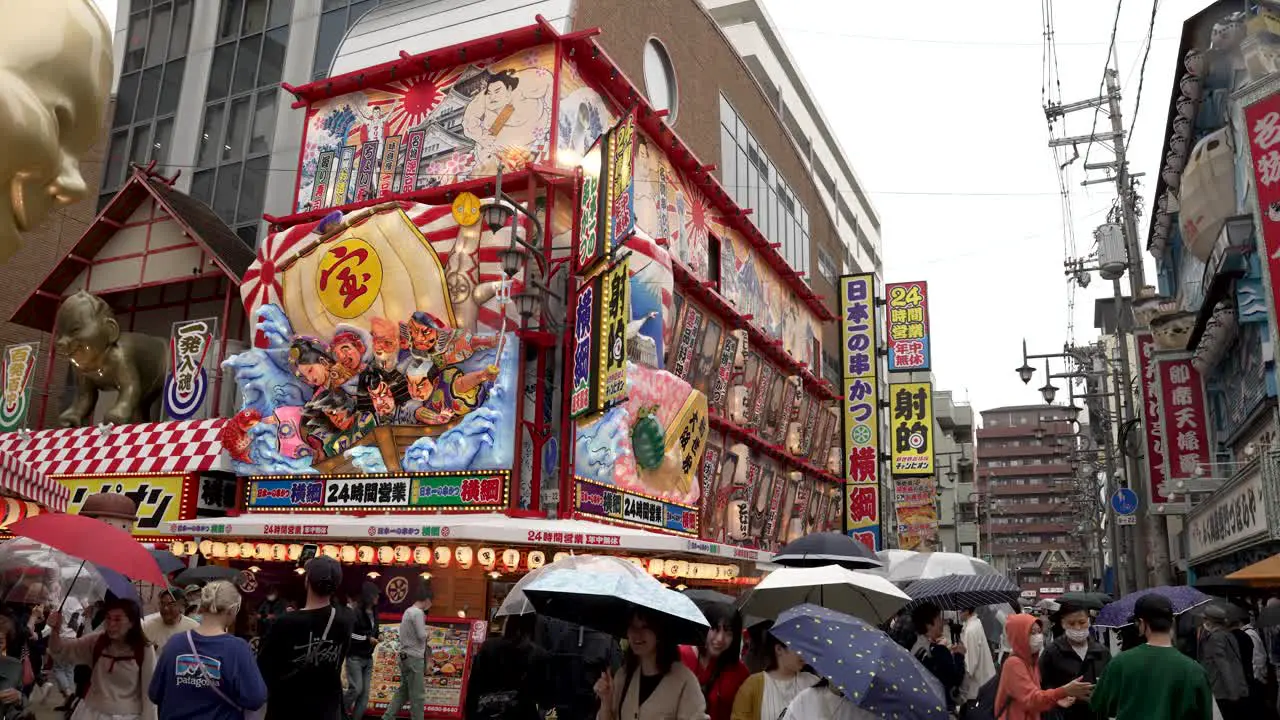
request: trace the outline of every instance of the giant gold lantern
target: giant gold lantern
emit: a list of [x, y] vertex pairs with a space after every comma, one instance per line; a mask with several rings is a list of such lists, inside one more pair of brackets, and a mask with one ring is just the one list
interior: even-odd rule
[[335, 233], [318, 238], [281, 270], [282, 303], [296, 334], [329, 339], [339, 324], [354, 325], [368, 330], [373, 317], [404, 319], [416, 311], [426, 311], [453, 327], [458, 325], [446, 283], [444, 266], [430, 243], [399, 205], [390, 204], [355, 214], [340, 225]]

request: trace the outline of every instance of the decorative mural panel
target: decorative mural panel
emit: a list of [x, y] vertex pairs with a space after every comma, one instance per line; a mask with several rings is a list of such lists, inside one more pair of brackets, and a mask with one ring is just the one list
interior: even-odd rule
[[575, 167], [607, 129], [613, 126], [617, 119], [609, 104], [596, 90], [585, 83], [578, 72], [574, 61], [564, 61], [560, 69], [560, 87], [556, 161], [562, 167]]
[[554, 86], [554, 48], [548, 44], [507, 56], [441, 69], [315, 103], [309, 107], [296, 206], [298, 212], [341, 205], [378, 196], [385, 191], [404, 192], [493, 175], [500, 162], [511, 168], [548, 159]]

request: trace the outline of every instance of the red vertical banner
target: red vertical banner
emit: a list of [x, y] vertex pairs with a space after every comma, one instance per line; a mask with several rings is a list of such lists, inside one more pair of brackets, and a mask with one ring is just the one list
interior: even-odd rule
[[1152, 333], [1143, 331], [1134, 334], [1140, 363], [1143, 426], [1146, 430], [1146, 458], [1150, 483], [1150, 491], [1147, 497], [1152, 506], [1169, 502], [1169, 498], [1160, 491], [1165, 486], [1165, 445], [1160, 412], [1161, 406], [1155, 354], [1156, 349]]
[[1280, 217], [1280, 93], [1274, 93], [1244, 108], [1244, 123], [1249, 139], [1260, 222], [1260, 231], [1263, 247], [1262, 257], [1270, 280], [1271, 306], [1280, 310]]
[[[1209, 432], [1203, 378], [1193, 366], [1189, 356], [1173, 358], [1161, 358], [1156, 360], [1160, 391], [1160, 408], [1162, 433], [1164, 440], [1164, 475], [1168, 482], [1195, 477], [1197, 469], [1211, 461]], [[1163, 494], [1167, 496], [1170, 490], [1166, 487]], [[1204, 471], [1209, 474], [1210, 468], [1205, 467]]]

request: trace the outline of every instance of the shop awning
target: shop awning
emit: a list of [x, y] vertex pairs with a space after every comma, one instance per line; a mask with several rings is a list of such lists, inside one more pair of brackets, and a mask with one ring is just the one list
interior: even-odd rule
[[234, 517], [162, 523], [159, 532], [178, 536], [209, 538], [223, 537], [272, 539], [278, 541], [352, 541], [375, 542], [449, 541], [562, 546], [588, 552], [630, 551], [634, 552], [678, 553], [745, 562], [768, 562], [773, 556], [769, 552], [633, 528], [580, 520], [554, 520], [534, 518], [514, 518], [500, 514], [382, 515], [359, 517], [337, 515], [253, 513]]
[[1244, 582], [1254, 587], [1269, 586], [1280, 586], [1280, 553], [1250, 565], [1226, 576], [1227, 580]]
[[[217, 434], [225, 419], [220, 419], [134, 424], [105, 428], [89, 427], [41, 430], [27, 434], [14, 432], [0, 434], [0, 458], [12, 457], [44, 476], [152, 473], [186, 473], [230, 469]], [[48, 479], [61, 495], [61, 505], [50, 509], [65, 510], [68, 493], [54, 477]], [[25, 496], [44, 504], [38, 497]]]
[[[66, 510], [70, 492], [55, 479], [48, 476], [40, 469], [26, 462], [19, 454], [8, 448], [0, 446], [0, 494], [13, 496], [22, 500], [32, 501], [52, 510], [61, 512]], [[28, 503], [6, 502], [3, 511], [3, 526], [26, 516], [23, 512]], [[38, 514], [38, 507], [35, 512], [30, 514]]]

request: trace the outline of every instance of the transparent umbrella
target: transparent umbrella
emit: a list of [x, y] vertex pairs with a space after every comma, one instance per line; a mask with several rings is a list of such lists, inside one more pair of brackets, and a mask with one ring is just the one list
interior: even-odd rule
[[136, 597], [136, 593], [129, 582], [117, 573], [94, 565], [38, 542], [23, 538], [16, 538], [0, 545], [0, 583], [5, 601], [32, 604], [45, 604], [60, 607], [69, 599], [73, 599], [83, 606], [104, 599], [109, 589], [119, 596]]

